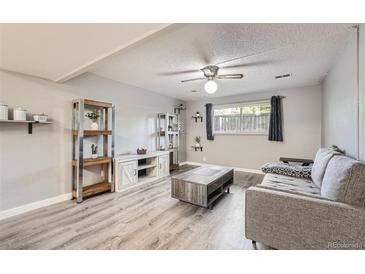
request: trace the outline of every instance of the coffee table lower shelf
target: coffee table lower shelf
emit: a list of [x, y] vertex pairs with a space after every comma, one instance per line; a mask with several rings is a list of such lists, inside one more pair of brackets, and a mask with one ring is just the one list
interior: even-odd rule
[[214, 195], [210, 195], [208, 196], [207, 207], [210, 209], [212, 209], [214, 202], [224, 194], [226, 193], [230, 193], [230, 185], [229, 185], [225, 187], [223, 187], [223, 186], [219, 189], [217, 193], [214, 193]]

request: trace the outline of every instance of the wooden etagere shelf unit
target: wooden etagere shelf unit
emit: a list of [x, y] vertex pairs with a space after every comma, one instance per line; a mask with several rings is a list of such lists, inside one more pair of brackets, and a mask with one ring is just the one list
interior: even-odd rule
[[179, 160], [178, 156], [180, 141], [180, 122], [178, 114], [166, 113], [158, 113], [157, 118], [157, 150], [164, 151], [169, 151], [170, 167], [170, 171], [178, 169], [179, 165]]
[[[115, 188], [113, 172], [114, 144], [115, 118], [115, 107], [110, 103], [96, 101], [85, 99], [78, 99], [73, 101], [73, 123], [72, 127], [73, 145], [72, 173], [73, 187], [73, 196], [79, 204], [85, 198], [90, 197], [94, 195], [106, 192], [114, 192]], [[86, 137], [102, 138], [102, 156], [98, 156], [97, 158], [84, 158], [84, 142]], [[84, 186], [84, 167], [95, 166], [100, 164], [103, 170], [104, 177], [103, 181], [95, 184]], [[101, 130], [91, 130], [85, 129], [85, 109], [96, 109], [100, 111], [101, 116], [99, 126], [101, 126]]]

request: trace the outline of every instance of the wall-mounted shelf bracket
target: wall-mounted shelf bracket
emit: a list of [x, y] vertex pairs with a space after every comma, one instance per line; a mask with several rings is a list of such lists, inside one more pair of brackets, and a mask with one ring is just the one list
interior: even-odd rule
[[54, 122], [46, 122], [30, 121], [26, 121], [10, 120], [1, 120], [0, 123], [13, 124], [28, 124], [28, 134], [32, 134], [33, 130], [33, 124], [51, 124]]
[[199, 113], [201, 112], [196, 112], [195, 116], [192, 116], [193, 119], [195, 119], [195, 122], [198, 122], [199, 119], [202, 123], [203, 121], [203, 116]]
[[194, 117], [191, 117], [195, 119], [195, 122], [198, 122], [199, 118], [202, 123], [203, 121], [203, 117], [199, 116], [201, 117], [192, 116]]
[[202, 146], [198, 147], [196, 146], [192, 146], [192, 148], [196, 151], [200, 150], [202, 152], [203, 151], [203, 147]]

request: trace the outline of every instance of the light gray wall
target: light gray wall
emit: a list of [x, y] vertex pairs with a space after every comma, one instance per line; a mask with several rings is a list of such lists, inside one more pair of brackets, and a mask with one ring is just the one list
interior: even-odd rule
[[[361, 23], [359, 37], [359, 59], [357, 53], [357, 34], [355, 28], [350, 36], [346, 47], [338, 57], [333, 67], [323, 82], [323, 145], [328, 146], [334, 144], [345, 150], [348, 155], [365, 161], [365, 64], [365, 25]], [[359, 60], [359, 92], [358, 91], [357, 65]]]
[[[317, 150], [321, 144], [321, 85], [316, 86], [299, 88], [269, 92], [246, 94], [235, 96], [207, 99], [198, 101], [188, 102], [187, 107], [186, 119], [187, 129], [186, 137], [187, 147], [187, 160], [194, 162], [204, 162], [204, 157], [207, 163], [227, 165], [251, 169], [258, 169], [265, 163], [271, 161], [277, 161], [281, 156], [285, 157], [308, 158], [313, 159]], [[214, 141], [207, 141], [205, 127], [205, 123], [197, 123], [191, 118], [196, 111], [203, 113], [205, 118], [205, 109], [204, 104], [209, 103], [218, 104], [239, 102], [271, 98], [272, 95], [282, 95], [287, 97], [283, 101], [284, 129], [284, 143], [268, 141], [268, 136], [256, 135], [216, 135]], [[195, 152], [191, 147], [194, 143], [194, 136], [202, 136], [203, 152]]]
[[[77, 98], [88, 98], [110, 102], [116, 104], [116, 154], [134, 152], [139, 145], [147, 145], [150, 150], [155, 150], [155, 118], [157, 112], [173, 112], [173, 107], [182, 101], [137, 88], [126, 85], [91, 74], [86, 74], [63, 84], [56, 84], [52, 82], [14, 74], [0, 72], [0, 102], [5, 102], [10, 106], [23, 106], [32, 113], [46, 112], [55, 123], [49, 126], [43, 125], [34, 126], [33, 135], [28, 135], [26, 125], [8, 125], [0, 124], [0, 211], [71, 192], [71, 164], [72, 152], [71, 133], [72, 110], [71, 100]], [[86, 173], [86, 179], [97, 180], [101, 170], [95, 168]], [[181, 153], [181, 161], [185, 161], [185, 154]], [[181, 146], [185, 148], [185, 141], [183, 137]]]
[[345, 149], [347, 154], [356, 158], [357, 152], [356, 142], [357, 136], [357, 108], [356, 104], [357, 92], [357, 37], [355, 29], [349, 37], [346, 47], [338, 57], [333, 67], [326, 77], [323, 83], [323, 146], [336, 145], [342, 149]]
[[359, 131], [360, 129], [359, 136], [359, 149], [360, 159], [364, 161], [365, 159], [365, 24], [360, 24], [359, 48], [359, 77], [359, 92], [360, 90], [359, 97], [359, 105], [360, 109], [359, 110], [360, 118]]

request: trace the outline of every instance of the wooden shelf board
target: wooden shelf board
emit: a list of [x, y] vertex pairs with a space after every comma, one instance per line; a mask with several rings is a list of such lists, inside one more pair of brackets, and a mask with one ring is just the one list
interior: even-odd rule
[[[91, 136], [108, 135], [112, 135], [112, 131], [110, 130], [84, 130], [84, 136]], [[73, 130], [73, 135], [77, 136], [78, 135], [78, 131], [77, 130]]]
[[[177, 131], [167, 131], [167, 134], [170, 135], [179, 135], [179, 132]], [[160, 131], [159, 134], [159, 136], [165, 136], [166, 134], [166, 132], [164, 131]]]
[[[84, 159], [84, 167], [91, 166], [95, 165], [102, 164], [110, 163], [112, 161], [111, 157], [99, 157], [94, 159], [92, 158], [88, 158]], [[73, 166], [77, 166], [77, 160], [72, 160], [72, 164]]]
[[88, 186], [83, 187], [83, 198], [86, 198], [94, 195], [99, 194], [106, 192], [111, 191], [111, 183], [107, 182], [103, 182], [99, 183]]
[[154, 164], [142, 164], [144, 165], [139, 165], [138, 168], [138, 170], [142, 170], [155, 167], [157, 166]]
[[0, 123], [19, 123], [30, 124], [28, 123], [33, 124], [51, 124], [54, 123], [49, 121], [45, 122], [40, 122], [28, 120], [24, 121], [12, 120], [0, 120]]
[[112, 104], [107, 102], [94, 101], [94, 100], [85, 99], [84, 102], [85, 105], [97, 107], [102, 108], [111, 108], [112, 106]]
[[17, 121], [19, 120], [0, 120], [0, 123], [3, 124], [20, 124], [22, 125], [27, 124], [28, 126], [28, 134], [32, 134], [33, 130], [33, 124], [40, 124], [38, 125], [44, 124], [42, 125], [49, 124], [53, 124], [53, 122], [49, 121], [45, 122], [41, 122], [29, 120]]

